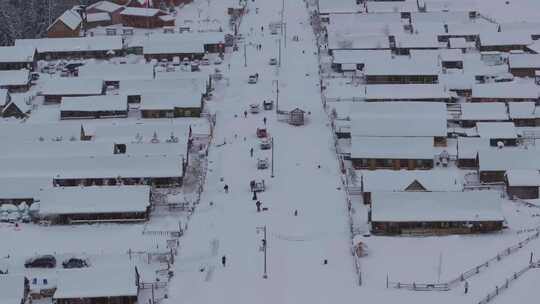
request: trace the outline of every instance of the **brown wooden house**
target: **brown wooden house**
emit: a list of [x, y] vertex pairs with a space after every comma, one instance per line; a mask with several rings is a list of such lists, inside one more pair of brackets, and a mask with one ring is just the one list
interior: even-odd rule
[[110, 24], [122, 24], [122, 18], [120, 13], [124, 10], [124, 6], [108, 1], [99, 1], [89, 6], [86, 10], [87, 14], [101, 13], [105, 13], [109, 14], [110, 18]]
[[50, 25], [47, 29], [47, 37], [52, 38], [75, 37], [79, 37], [82, 24], [82, 19], [78, 13], [70, 9], [66, 11]]
[[37, 52], [35, 47], [25, 46], [8, 46], [6, 47], [0, 47], [0, 70], [17, 70], [26, 69], [32, 71], [35, 69], [37, 61]]
[[509, 56], [509, 60], [508, 64], [510, 69], [510, 73], [517, 77], [535, 77], [536, 71], [540, 70], [540, 54], [512, 54]]
[[155, 28], [167, 26], [174, 26], [175, 22], [174, 18], [165, 12], [158, 9], [151, 8], [126, 7], [120, 14], [122, 18], [122, 24], [126, 26], [138, 28]]
[[505, 179], [506, 189], [508, 194], [510, 198], [529, 199], [539, 199], [540, 179], [540, 172], [537, 170], [510, 170], [506, 172]]

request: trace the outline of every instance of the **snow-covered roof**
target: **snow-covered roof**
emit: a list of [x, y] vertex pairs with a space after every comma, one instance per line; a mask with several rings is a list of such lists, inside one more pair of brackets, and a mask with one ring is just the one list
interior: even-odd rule
[[[71, 214], [115, 213], [132, 212], [146, 212], [150, 202], [150, 186], [133, 186], [123, 185], [121, 186], [106, 186], [84, 187], [56, 187], [43, 190], [38, 195], [40, 202], [40, 214], [44, 216], [50, 215]], [[65, 292], [61, 293], [62, 297], [67, 297]]]
[[183, 176], [182, 156], [179, 154], [184, 152], [179, 150], [178, 155], [150, 155], [136, 156], [119, 154], [107, 156], [67, 156], [39, 157], [25, 158], [24, 161], [16, 162], [8, 158], [4, 159], [0, 159], [0, 164], [3, 168], [0, 172], [0, 177], [53, 177], [58, 179], [81, 178], [116, 178], [120, 176], [124, 178], [156, 178], [179, 177]]
[[329, 35], [328, 40], [328, 48], [332, 50], [341, 49], [356, 49], [360, 50], [365, 49], [365, 50], [376, 49], [389, 49], [390, 47], [389, 41], [387, 36], [383, 35], [350, 34], [346, 35], [342, 34], [336, 34], [334, 35]]
[[3, 304], [21, 304], [21, 302], [24, 298], [25, 294], [24, 293], [24, 276], [20, 275], [0, 275], [0, 302]]
[[125, 296], [132, 296], [136, 297], [138, 293], [137, 291], [135, 271], [133, 267], [120, 267], [117, 265], [113, 267], [93, 267], [77, 269], [65, 269], [58, 272], [58, 278], [57, 289], [52, 299], [68, 299], [91, 298]]
[[334, 50], [332, 54], [333, 59], [333, 63], [340, 64], [345, 64], [350, 63], [359, 64], [374, 60], [376, 61], [383, 60], [387, 60], [391, 59], [391, 54], [390, 50]]
[[540, 54], [540, 40], [536, 40], [531, 44], [526, 47], [535, 53], [538, 54]]
[[459, 222], [500, 221], [505, 220], [502, 213], [500, 193], [496, 191], [467, 191], [465, 192], [374, 192], [371, 194], [372, 202], [371, 217], [372, 215], [372, 222], [436, 222], [440, 221]]
[[522, 32], [485, 32], [480, 34], [480, 46], [499, 46], [522, 45], [528, 45], [532, 43], [532, 39], [530, 35]]
[[[477, 10], [477, 4], [475, 0], [424, 0], [425, 8], [426, 6], [427, 11], [432, 12], [440, 11], [448, 14], [458, 12], [469, 12]], [[465, 15], [458, 18], [454, 16], [455, 19], [445, 19], [448, 21], [456, 20], [456, 22], [465, 22]], [[415, 1], [411, 1], [412, 3], [416, 3]]]
[[538, 117], [535, 111], [536, 107], [535, 102], [508, 102], [508, 106], [509, 116], [512, 119], [530, 119]]
[[351, 115], [352, 119], [351, 136], [384, 137], [436, 137], [434, 136], [445, 137], [447, 134], [446, 109], [444, 104], [440, 103], [404, 102], [390, 102], [386, 103], [356, 103], [351, 106]]
[[449, 38], [449, 44], [450, 48], [454, 48], [459, 49], [474, 47], [474, 43], [467, 42], [465, 38], [461, 38], [459, 37], [457, 38]]
[[355, 173], [359, 175], [358, 179], [362, 178], [364, 192], [397, 191], [406, 191], [409, 186], [415, 181], [419, 182], [427, 191], [462, 191], [463, 187], [463, 180], [458, 172], [451, 170], [372, 170], [360, 170]]
[[[130, 95], [140, 95], [144, 93], [152, 92], [173, 91], [180, 89], [189, 89], [200, 92], [201, 94], [206, 93], [206, 82], [204, 79], [196, 78], [188, 79], [167, 79], [145, 80], [126, 80], [120, 81], [120, 85], [119, 90], [121, 94]], [[168, 74], [170, 73], [158, 73], [158, 75]], [[190, 73], [188, 76], [193, 74]]]
[[490, 121], [501, 121], [508, 120], [508, 115], [505, 103], [499, 102], [492, 102], [488, 103], [461, 103], [461, 120], [467, 120]]
[[[412, 23], [427, 22], [443, 22], [448, 24], [463, 23], [469, 23], [470, 19], [468, 11], [438, 11], [434, 6], [433, 10], [430, 5], [433, 4], [435, 5], [438, 2], [432, 1], [426, 6], [429, 11], [425, 12], [411, 12], [411, 19]], [[444, 3], [449, 5], [449, 2]]]
[[93, 22], [97, 22], [110, 21], [111, 19], [111, 15], [110, 17], [109, 13], [104, 12], [100, 12], [98, 13], [93, 13], [87, 14], [87, 22], [91, 23]]
[[7, 46], [3, 47], [0, 47], [0, 63], [24, 63], [33, 62], [35, 54], [35, 48], [28, 46]]
[[408, 57], [410, 56], [397, 56], [393, 59], [389, 60], [370, 62], [365, 63], [364, 73], [368, 76], [404, 75], [437, 75], [440, 69], [437, 63], [437, 60], [424, 58], [416, 60]]
[[8, 140], [2, 148], [2, 153], [0, 153], [0, 159], [8, 158], [11, 159], [20, 159], [36, 157], [51, 157], [74, 156], [89, 156], [112, 155], [114, 150], [112, 143], [98, 143], [86, 141], [69, 141], [69, 140], [58, 142], [49, 141], [45, 142], [19, 142], [11, 140]]
[[86, 64], [80, 67], [79, 68], [79, 78], [102, 79], [106, 81], [116, 81], [137, 79], [146, 80], [154, 79], [154, 66], [151, 64], [109, 64], [103, 63], [97, 64]]
[[127, 96], [123, 95], [99, 95], [97, 96], [67, 97], [62, 97], [60, 111], [77, 111], [84, 112], [107, 111], [128, 111]]
[[[101, 95], [103, 92], [103, 87], [104, 85], [103, 80], [99, 79], [71, 78], [55, 78], [46, 80], [44, 83], [41, 90], [41, 95], [59, 95], [63, 96], [78, 95]], [[105, 75], [101, 75], [102, 77]]]
[[448, 90], [471, 90], [473, 85], [475, 82], [475, 75], [468, 73], [440, 73], [438, 77], [439, 84]]
[[128, 7], [127, 7], [120, 13], [120, 14], [124, 16], [130, 16], [149, 17], [153, 17], [157, 15], [160, 13], [160, 9], [150, 8]]
[[438, 49], [434, 50], [430, 49], [426, 50], [426, 49], [415, 49], [410, 51], [411, 57], [416, 58], [422, 57], [422, 56], [435, 58], [441, 61], [450, 62], [463, 61], [463, 53], [458, 49]]
[[531, 170], [517, 169], [515, 170], [509, 170], [506, 172], [506, 176], [509, 186], [529, 186], [540, 187], [540, 172], [537, 170]]
[[[165, 142], [173, 136], [179, 138], [179, 142], [189, 137], [189, 128], [191, 127], [193, 134], [210, 135], [210, 127], [208, 121], [203, 118], [185, 118], [173, 122], [153, 121], [147, 121], [135, 123], [128, 123], [122, 124], [114, 123], [106, 125], [100, 124], [90, 131], [94, 134], [94, 141], [104, 141], [109, 142], [113, 141], [119, 143], [133, 143], [142, 142], [149, 143], [156, 133], [159, 142]], [[86, 135], [92, 127], [85, 124], [83, 128]]]
[[504, 171], [512, 169], [532, 169], [536, 170], [540, 169], [540, 153], [534, 149], [508, 149], [505, 148], [501, 149], [491, 149], [479, 150], [479, 171]]
[[7, 103], [8, 99], [8, 95], [9, 93], [7, 89], [0, 89], [0, 105], [3, 106]]
[[395, 84], [390, 85], [382, 84], [376, 85], [365, 85], [365, 98], [368, 100], [386, 100], [384, 99], [392, 100], [396, 99], [403, 100], [412, 100], [410, 101], [418, 100], [441, 99], [448, 99], [452, 97], [450, 93], [446, 91], [444, 86], [440, 84], [405, 84], [407, 85]]
[[523, 53], [525, 54], [510, 54], [509, 57], [509, 67], [512, 69], [526, 68], [528, 69], [533, 68], [540, 69], [540, 54], [527, 54]]
[[112, 13], [124, 7], [113, 2], [107, 1], [100, 1], [88, 6], [87, 11], [93, 9], [99, 10], [105, 12]]
[[61, 22], [66, 25], [69, 29], [74, 30], [75, 30], [81, 25], [82, 21], [82, 19], [80, 15], [76, 12], [70, 9], [68, 10], [67, 10], [50, 25], [48, 29], [49, 29], [55, 24], [58, 22]]
[[407, 12], [413, 12], [418, 10], [418, 7], [415, 1], [366, 1], [365, 4], [369, 13], [386, 13]]
[[472, 98], [506, 98], [529, 99], [538, 99], [540, 92], [540, 86], [538, 86], [533, 83], [519, 83], [506, 82], [502, 83], [497, 83], [477, 84], [473, 85], [472, 90]]
[[22, 70], [10, 70], [0, 71], [0, 87], [15, 86], [26, 85], [29, 83], [30, 79], [30, 74], [29, 70], [24, 69]]
[[498, 139], [513, 139], [517, 138], [517, 132], [515, 126], [513, 122], [477, 122], [476, 124], [477, 132], [481, 138]]
[[339, 13], [351, 13], [360, 11], [360, 7], [357, 3], [356, 0], [319, 0], [318, 4], [319, 12], [320, 14]]
[[175, 41], [167, 42], [156, 43], [148, 41], [143, 46], [143, 54], [179, 54], [186, 53], [184, 54], [199, 53], [203, 53], [205, 52], [203, 44], [199, 42], [195, 41], [187, 41], [183, 43], [173, 42]]
[[74, 52], [119, 50], [123, 49], [122, 36], [96, 36], [92, 37], [62, 38], [23, 39], [19, 39], [15, 40], [15, 46], [28, 46], [37, 48], [38, 53], [61, 52]]
[[381, 159], [433, 159], [436, 154], [436, 150], [433, 146], [433, 138], [429, 137], [371, 137], [351, 136], [351, 158], [356, 159], [362, 158]]
[[402, 34], [404, 35], [395, 36], [396, 46], [398, 48], [415, 49], [415, 48], [419, 49], [426, 48], [438, 48], [444, 46], [444, 43], [439, 42], [437, 36], [433, 34], [426, 34], [422, 35], [420, 34], [410, 35]]
[[145, 93], [141, 95], [141, 103], [140, 110], [164, 110], [178, 108], [201, 108], [202, 104], [201, 102], [202, 96], [200, 92], [196, 90], [174, 90], [176, 91], [155, 92], [151, 92]]
[[76, 141], [80, 139], [81, 130], [81, 126], [80, 122], [44, 123], [27, 123], [2, 123], [0, 126], [0, 140], [4, 142], [8, 141], [15, 142], [24, 142], [31, 141], [29, 142], [42, 141], [47, 142], [52, 141], [56, 141], [59, 139], [63, 141]]
[[53, 186], [53, 178], [41, 177], [21, 177], [17, 178], [0, 178], [0, 199], [13, 199], [36, 198], [38, 194], [41, 189], [45, 189]]
[[471, 137], [458, 137], [457, 149], [458, 153], [458, 159], [476, 159], [477, 154], [479, 150], [484, 150], [490, 148], [490, 143], [489, 138]]

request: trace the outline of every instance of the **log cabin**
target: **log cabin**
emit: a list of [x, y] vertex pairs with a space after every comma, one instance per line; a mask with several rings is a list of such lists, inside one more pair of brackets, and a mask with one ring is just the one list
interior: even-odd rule
[[508, 170], [505, 175], [506, 192], [510, 198], [529, 199], [536, 199], [540, 198], [539, 196], [540, 180], [540, 174], [539, 170]]
[[50, 25], [47, 29], [47, 37], [50, 38], [78, 37], [79, 37], [82, 25], [82, 19], [78, 12], [73, 11], [72, 9], [67, 10]]

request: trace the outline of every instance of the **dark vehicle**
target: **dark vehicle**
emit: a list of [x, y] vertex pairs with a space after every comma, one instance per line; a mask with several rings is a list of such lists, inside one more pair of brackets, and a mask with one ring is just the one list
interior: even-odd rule
[[42, 256], [37, 256], [33, 258], [28, 259], [25, 263], [25, 268], [55, 268], [56, 266], [56, 260], [54, 256], [52, 255], [40, 255]]
[[81, 268], [88, 267], [88, 265], [85, 259], [77, 258], [71, 258], [67, 260], [65, 260], [62, 264], [63, 268], [69, 269], [74, 268]]
[[80, 62], [77, 62], [73, 63], [69, 63], [64, 66], [64, 68], [70, 71], [74, 71], [79, 67], [84, 65], [84, 63]]

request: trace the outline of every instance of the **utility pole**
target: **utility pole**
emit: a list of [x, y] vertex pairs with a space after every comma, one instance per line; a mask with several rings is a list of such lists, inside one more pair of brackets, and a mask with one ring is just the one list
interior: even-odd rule
[[279, 79], [275, 79], [277, 80], [274, 80], [274, 84], [276, 85], [276, 114], [278, 113], [279, 97]]
[[280, 69], [281, 65], [281, 38], [278, 39], [279, 49], [279, 53], [278, 66]]
[[246, 45], [244, 42], [244, 67], [247, 67], [247, 56]]
[[260, 226], [256, 228], [257, 233], [261, 232], [262, 230], [263, 234], [262, 246], [261, 248], [264, 254], [264, 269], [263, 278], [266, 279], [268, 278], [267, 271], [267, 228], [265, 224], [264, 226]]
[[274, 178], [274, 139], [275, 138], [271, 137], [271, 178]]
[[282, 22], [282, 27], [284, 27], [284, 46], [286, 49], [287, 45], [287, 24], [285, 21], [283, 24]]

